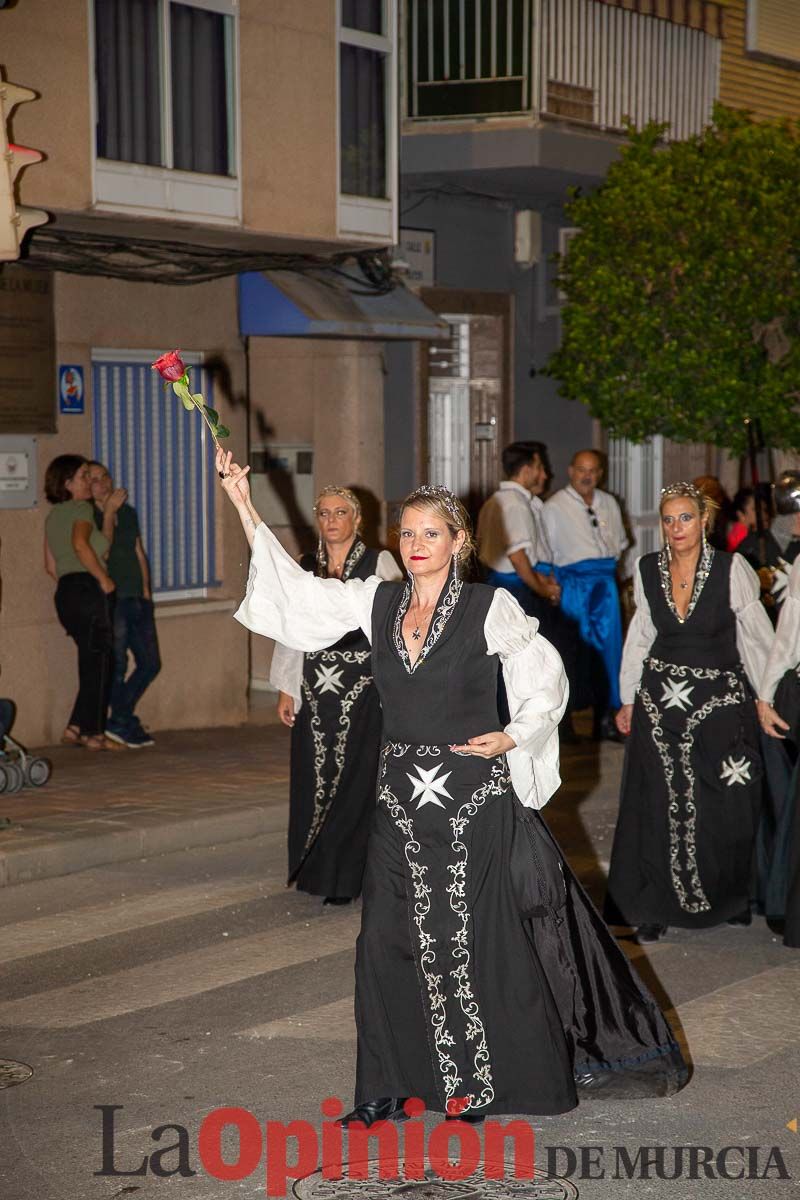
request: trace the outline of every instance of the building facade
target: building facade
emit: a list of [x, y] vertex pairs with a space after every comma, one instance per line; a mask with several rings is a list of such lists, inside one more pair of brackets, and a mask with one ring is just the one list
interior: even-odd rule
[[[6, 338], [0, 394], [0, 438], [33, 436], [34, 497], [27, 507], [0, 507], [2, 594], [2, 692], [18, 702], [18, 736], [34, 744], [56, 740], [66, 722], [76, 681], [74, 648], [55, 619], [52, 583], [42, 569], [44, 470], [56, 453], [75, 452], [105, 460], [138, 509], [155, 579], [163, 671], [141, 704], [142, 719], [156, 729], [236, 724], [247, 712], [248, 682], [264, 683], [268, 652], [231, 619], [246, 579], [247, 552], [235, 515], [218, 493], [208, 438], [196, 414], [185, 413], [148, 367], [158, 352], [182, 349], [195, 383], [231, 430], [230, 445], [240, 459], [252, 456], [254, 490], [292, 549], [308, 524], [315, 485], [334, 481], [359, 486], [374, 497], [379, 524], [383, 497], [383, 339], [360, 312], [332, 324], [325, 311], [273, 337], [243, 335], [241, 273], [282, 267], [275, 278], [303, 279], [310, 310], [337, 289], [324, 270], [331, 257], [392, 245], [397, 228], [396, 13], [394, 0], [365, 5], [354, 0], [65, 0], [27, 0], [0, 14], [0, 43], [4, 76], [41, 94], [13, 114], [13, 139], [44, 150], [46, 161], [20, 176], [22, 200], [50, 212], [51, 222], [30, 239], [25, 258], [0, 272], [4, 325], [10, 330], [18, 294], [39, 290], [41, 351], [52, 364], [37, 385], [38, 419], [11, 411], [19, 391], [14, 343]], [[271, 302], [256, 313], [269, 335], [293, 304], [274, 285]], [[370, 292], [370, 282], [337, 261], [359, 295]], [[352, 308], [345, 280], [338, 308]], [[58, 380], [70, 394], [59, 401]]]
[[405, 452], [387, 458], [387, 492], [399, 497], [417, 473], [446, 480], [478, 502], [498, 475], [498, 448], [513, 437], [543, 439], [550, 447], [557, 487], [563, 485], [569, 456], [579, 447], [598, 444], [609, 451], [609, 484], [626, 502], [640, 551], [650, 549], [657, 537], [657, 503], [662, 480], [708, 473], [735, 475], [738, 466], [710, 447], [655, 442], [645, 448], [608, 440], [581, 405], [563, 402], [541, 370], [560, 338], [560, 309], [554, 255], [565, 252], [571, 232], [565, 206], [571, 188], [596, 188], [622, 145], [625, 117], [640, 126], [649, 120], [669, 123], [669, 137], [684, 138], [708, 125], [716, 100], [768, 117], [797, 115], [797, 6], [789, 0], [515, 0], [430, 8], [419, 0], [404, 4], [401, 236], [433, 246], [421, 295], [451, 322], [451, 343], [393, 350], [387, 390], [414, 397], [413, 419], [387, 407], [386, 427]]

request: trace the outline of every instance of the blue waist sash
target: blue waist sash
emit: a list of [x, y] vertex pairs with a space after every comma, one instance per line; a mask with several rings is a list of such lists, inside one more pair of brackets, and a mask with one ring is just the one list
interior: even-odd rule
[[582, 639], [597, 650], [601, 656], [608, 676], [610, 706], [617, 709], [620, 705], [619, 679], [622, 651], [622, 629], [619, 596], [616, 578], [616, 560], [612, 558], [583, 560], [566, 566], [538, 563], [535, 569], [543, 574], [554, 574], [561, 587], [561, 610], [576, 623]]

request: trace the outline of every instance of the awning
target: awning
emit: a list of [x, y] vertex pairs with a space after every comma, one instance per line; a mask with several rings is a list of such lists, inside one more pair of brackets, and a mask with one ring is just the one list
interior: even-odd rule
[[242, 336], [268, 336], [367, 339], [435, 340], [448, 336], [449, 326], [401, 283], [385, 293], [376, 291], [354, 263], [349, 263], [339, 272], [328, 268], [301, 272], [279, 270], [239, 274], [239, 325]]

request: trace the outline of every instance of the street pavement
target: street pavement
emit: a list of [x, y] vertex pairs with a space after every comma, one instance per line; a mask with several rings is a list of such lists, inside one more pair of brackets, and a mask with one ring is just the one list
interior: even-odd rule
[[[155, 1200], [159, 1197], [216, 1200], [264, 1195], [263, 1166], [241, 1181], [218, 1181], [202, 1171], [197, 1150], [198, 1129], [208, 1112], [225, 1105], [247, 1108], [260, 1122], [301, 1119], [319, 1128], [324, 1097], [352, 1098], [354, 1051], [352, 972], [360, 905], [334, 909], [285, 888], [286, 733], [267, 723], [238, 729], [160, 735], [153, 751], [99, 755], [58, 749], [52, 783], [43, 790], [0, 799], [0, 808], [18, 823], [2, 835], [7, 863], [18, 850], [48, 868], [36, 879], [0, 889], [0, 1058], [32, 1067], [28, 1081], [0, 1088], [0, 1196], [5, 1200]], [[800, 1177], [800, 1134], [787, 1127], [800, 1113], [799, 959], [756, 918], [751, 928], [675, 932], [653, 947], [625, 945], [637, 968], [665, 1007], [693, 1063], [692, 1080], [679, 1096], [661, 1102], [585, 1100], [575, 1112], [556, 1117], [529, 1117], [537, 1134], [537, 1164], [573, 1184], [496, 1184], [492, 1197], [672, 1198], [795, 1195]], [[577, 873], [599, 901], [610, 846], [622, 758], [620, 746], [585, 742], [563, 754], [564, 786], [545, 813]], [[128, 1172], [180, 1136], [174, 1129], [152, 1138], [159, 1125], [184, 1126], [192, 1175], [96, 1175], [102, 1166], [102, 1106], [116, 1106], [115, 1169]], [[686, 1150], [678, 1179], [643, 1175], [639, 1147], [666, 1147], [665, 1171], [680, 1147], [709, 1147], [712, 1177]], [[717, 1154], [727, 1146], [748, 1148], [762, 1180], [717, 1179]], [[70, 859], [64, 874], [43, 850], [61, 836], [87, 850], [89, 869]], [[459, 1200], [472, 1194], [464, 1183], [397, 1191], [406, 1200]], [[392, 1192], [349, 1182], [314, 1194], [372, 1199]], [[147, 831], [146, 853], [132, 853], [135, 831]], [[169, 1171], [179, 1164], [174, 1151], [154, 1163]], [[739, 1152], [724, 1159], [733, 1174], [744, 1160]], [[428, 1132], [442, 1119], [436, 1113], [425, 1118]], [[793, 1178], [780, 1179], [778, 1161]], [[239, 834], [237, 820], [253, 822]]]

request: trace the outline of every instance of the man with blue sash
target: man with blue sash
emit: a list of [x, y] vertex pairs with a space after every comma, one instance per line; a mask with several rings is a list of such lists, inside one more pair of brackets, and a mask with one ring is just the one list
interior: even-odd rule
[[506, 478], [483, 506], [478, 517], [477, 534], [479, 556], [485, 570], [485, 579], [490, 586], [504, 588], [514, 595], [526, 613], [546, 622], [548, 606], [558, 604], [561, 588], [551, 573], [540, 573], [533, 568], [535, 563], [549, 559], [548, 551], [533, 509], [535, 496], [540, 510], [544, 507], [537, 499], [547, 480], [546, 449], [541, 442], [514, 442], [502, 451], [503, 470]]
[[581, 450], [574, 455], [568, 470], [570, 484], [554, 494], [544, 505], [542, 521], [549, 545], [550, 561], [537, 563], [537, 572], [544, 573], [550, 570], [561, 585], [561, 604], [563, 612], [577, 623], [582, 643], [575, 677], [570, 679], [576, 708], [591, 705], [594, 710], [594, 737], [618, 740], [612, 714], [620, 705], [619, 680], [622, 646], [621, 615], [616, 573], [618, 560], [629, 544], [617, 501], [598, 487], [603, 475], [604, 463], [601, 453], [594, 450]]
[[[544, 572], [535, 569], [535, 563], [552, 561], [541, 517], [544, 506], [539, 496], [551, 475], [546, 447], [541, 441], [514, 442], [503, 450], [502, 459], [506, 479], [484, 504], [479, 515], [477, 530], [479, 554], [487, 584], [509, 590], [518, 600], [524, 611], [538, 620], [541, 633], [555, 646], [563, 660], [568, 676], [574, 672], [578, 640], [576, 625], [562, 614], [559, 603], [561, 589], [549, 565]], [[560, 728], [561, 741], [577, 741], [572, 729], [569, 704]], [[502, 692], [499, 697], [501, 713], [505, 710]]]

